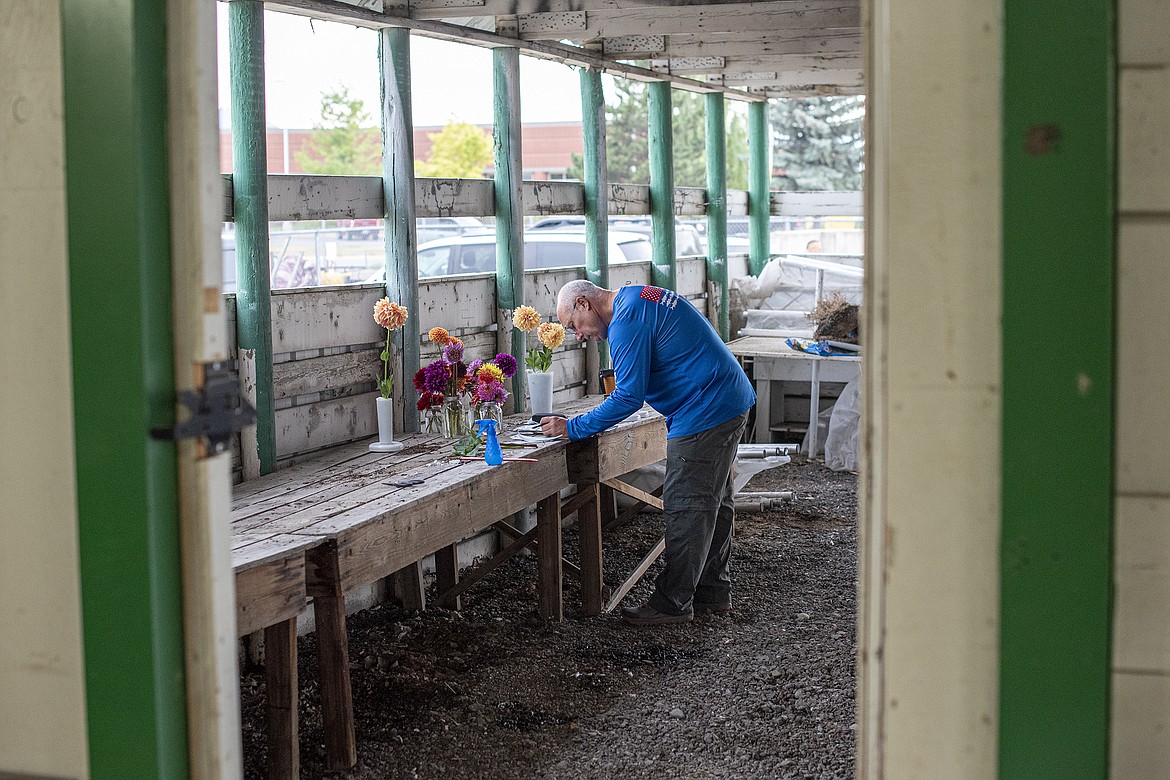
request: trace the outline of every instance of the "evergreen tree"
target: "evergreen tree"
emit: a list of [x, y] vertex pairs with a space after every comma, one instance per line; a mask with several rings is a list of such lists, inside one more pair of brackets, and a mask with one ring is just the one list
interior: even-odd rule
[[379, 130], [366, 126], [371, 119], [361, 99], [349, 97], [348, 87], [334, 91], [323, 93], [321, 101], [321, 120], [314, 125], [315, 131], [310, 135], [304, 151], [296, 152], [295, 159], [302, 170], [308, 173], [350, 175], [379, 175], [381, 171], [381, 147]]
[[484, 169], [493, 164], [493, 147], [491, 138], [477, 126], [464, 122], [449, 122], [440, 132], [429, 135], [433, 146], [427, 160], [415, 162], [416, 175], [424, 177], [449, 178], [482, 178]]
[[606, 136], [607, 174], [611, 183], [649, 183], [649, 96], [646, 84], [641, 82], [626, 82], [615, 80], [616, 101], [607, 105], [606, 118]]
[[674, 90], [671, 97], [672, 107], [672, 127], [674, 178], [675, 186], [705, 188], [707, 183], [706, 164], [706, 122], [705, 95]]
[[[615, 80], [616, 100], [607, 103], [606, 120], [607, 175], [611, 183], [647, 183], [649, 179], [649, 100], [646, 85], [641, 82]], [[672, 94], [672, 134], [675, 186], [706, 187], [705, 97], [700, 94], [676, 90]], [[747, 189], [747, 132], [744, 118], [732, 111], [727, 111], [726, 154], [728, 187], [732, 189]], [[583, 157], [574, 153], [567, 177], [583, 179]]]
[[746, 190], [748, 186], [748, 135], [746, 117], [743, 112], [734, 112], [728, 109], [727, 113], [726, 145], [725, 160], [727, 185], [728, 189]]
[[779, 99], [771, 101], [771, 120], [774, 133], [773, 167], [781, 172], [772, 184], [782, 190], [861, 190], [862, 184], [864, 142], [863, 135], [864, 97], [820, 97], [804, 99]]

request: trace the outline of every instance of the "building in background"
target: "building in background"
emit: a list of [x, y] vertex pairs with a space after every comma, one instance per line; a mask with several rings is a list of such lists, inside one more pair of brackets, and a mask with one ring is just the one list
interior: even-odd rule
[[[527, 180], [550, 180], [565, 179], [572, 162], [572, 155], [583, 155], [583, 136], [580, 122], [527, 123], [522, 127], [523, 167], [523, 178]], [[297, 164], [297, 153], [302, 152], [315, 130], [311, 129], [285, 129], [269, 128], [267, 135], [268, 169], [270, 173], [295, 174], [306, 172]], [[424, 160], [430, 155], [432, 135], [442, 130], [442, 126], [414, 127], [415, 159]], [[232, 171], [232, 145], [230, 129], [220, 128], [220, 170], [226, 173]], [[490, 140], [492, 132], [492, 125], [477, 125]], [[483, 171], [485, 177], [494, 175], [490, 166]], [[376, 137], [377, 129], [371, 128], [369, 132]]]

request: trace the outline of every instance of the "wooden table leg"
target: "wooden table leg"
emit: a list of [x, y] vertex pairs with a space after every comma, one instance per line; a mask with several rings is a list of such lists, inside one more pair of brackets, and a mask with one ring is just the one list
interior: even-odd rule
[[354, 716], [349, 664], [344, 593], [341, 585], [336, 545], [331, 543], [310, 551], [308, 556], [310, 561], [309, 593], [313, 596], [318, 644], [320, 690], [325, 738], [326, 768], [332, 770], [348, 769], [354, 766], [357, 760]]
[[591, 616], [601, 614], [602, 605], [603, 571], [600, 493], [600, 486], [595, 483], [579, 487], [581, 492], [589, 492], [592, 498], [578, 509], [578, 524], [580, 535], [580, 552], [583, 612]]
[[756, 379], [756, 405], [755, 434], [754, 441], [759, 444], [771, 442], [771, 379]]
[[814, 360], [811, 369], [810, 392], [809, 450], [808, 457], [810, 461], [816, 460], [818, 447], [819, 421], [820, 381], [820, 360]]
[[426, 601], [421, 562], [416, 562], [401, 569], [394, 574], [394, 585], [397, 596], [401, 599], [404, 610], [426, 610]]
[[297, 646], [297, 621], [294, 617], [264, 629], [266, 697], [268, 729], [267, 756], [267, 770], [270, 780], [296, 780], [299, 776], [299, 740]]
[[[458, 548], [457, 543], [443, 547], [435, 553], [436, 576], [438, 593], [443, 594], [455, 587], [458, 583], [459, 575]], [[455, 597], [440, 598], [440, 605], [448, 609], [459, 610], [461, 606], [461, 599], [456, 595]]]
[[562, 574], [562, 539], [560, 499], [557, 493], [539, 501], [537, 508], [537, 529], [539, 572], [538, 584], [539, 614], [544, 620], [563, 621]]
[[617, 517], [618, 513], [617, 508], [616, 494], [614, 490], [608, 486], [602, 484], [600, 487], [600, 513], [602, 524], [606, 525]]

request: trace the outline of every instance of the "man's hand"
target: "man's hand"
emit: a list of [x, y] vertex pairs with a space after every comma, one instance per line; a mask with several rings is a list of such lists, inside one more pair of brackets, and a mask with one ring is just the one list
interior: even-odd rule
[[567, 420], [562, 417], [542, 417], [540, 421], [542, 432], [545, 436], [552, 437], [567, 437]]

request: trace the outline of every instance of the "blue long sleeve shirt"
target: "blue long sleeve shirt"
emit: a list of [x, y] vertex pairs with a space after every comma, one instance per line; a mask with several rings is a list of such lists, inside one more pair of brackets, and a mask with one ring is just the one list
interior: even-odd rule
[[689, 435], [713, 428], [743, 413], [755, 403], [754, 389], [735, 358], [707, 320], [691, 303], [673, 291], [651, 286], [625, 286], [616, 293], [608, 337], [617, 388], [596, 409], [567, 421], [567, 430], [570, 440], [582, 439], [609, 428], [639, 410], [646, 403], [665, 416], [669, 439]]

